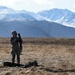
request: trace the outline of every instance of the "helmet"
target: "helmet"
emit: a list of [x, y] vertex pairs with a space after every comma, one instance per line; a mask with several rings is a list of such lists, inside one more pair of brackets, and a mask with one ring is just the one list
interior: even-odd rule
[[17, 35], [17, 32], [16, 31], [12, 31], [12, 35], [13, 34]]

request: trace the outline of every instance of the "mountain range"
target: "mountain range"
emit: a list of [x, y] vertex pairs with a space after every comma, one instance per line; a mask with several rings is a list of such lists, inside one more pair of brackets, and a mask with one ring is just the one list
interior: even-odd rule
[[4, 6], [0, 6], [0, 37], [9, 37], [11, 36], [11, 32], [12, 30], [16, 30], [16, 31], [21, 33], [22, 37], [45, 37], [49, 38], [47, 37], [62, 38], [74, 38], [75, 36], [75, 25], [74, 27], [75, 23], [74, 21], [75, 19], [75, 13], [70, 11], [66, 9], [54, 9], [42, 11], [37, 13], [31, 12], [30, 12], [23, 10], [21, 11], [12, 9]]
[[37, 21], [42, 20], [48, 20], [48, 19], [36, 13], [32, 12], [30, 12], [23, 10], [22, 11], [16, 10], [10, 8], [4, 7], [6, 6], [1, 6], [0, 9], [0, 20], [3, 21], [1, 20], [6, 21], [13, 21], [17, 20], [24, 21], [31, 20], [29, 21], [39, 20]]
[[42, 12], [38, 12], [38, 14], [49, 19], [54, 22], [62, 24], [70, 27], [74, 27], [75, 29], [75, 12], [73, 12], [67, 9], [61, 9], [53, 8], [55, 9], [40, 11]]

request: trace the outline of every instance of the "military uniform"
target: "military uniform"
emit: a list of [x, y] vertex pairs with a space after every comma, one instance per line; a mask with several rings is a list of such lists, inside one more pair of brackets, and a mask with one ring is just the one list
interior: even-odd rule
[[[17, 36], [15, 37], [11, 37], [11, 41], [10, 39], [12, 46], [12, 53], [11, 51], [12, 55], [12, 63], [16, 62], [15, 61], [15, 57], [17, 54], [17, 61], [19, 65], [20, 63], [20, 40]], [[17, 35], [17, 34], [16, 33], [16, 35]]]

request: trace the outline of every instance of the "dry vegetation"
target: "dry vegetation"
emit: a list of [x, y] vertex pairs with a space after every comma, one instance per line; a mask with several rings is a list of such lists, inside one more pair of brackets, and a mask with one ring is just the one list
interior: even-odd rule
[[[33, 38], [23, 38], [23, 51], [21, 57], [21, 63], [24, 64], [25, 64], [30, 61], [37, 60], [37, 61], [40, 66], [38, 67], [21, 68], [19, 67], [20, 68], [16, 67], [4, 67], [0, 66], [0, 75], [75, 75], [75, 39], [62, 39], [42, 38], [44, 39], [40, 38], [37, 39]], [[0, 61], [11, 61], [11, 48], [10, 39], [8, 38], [0, 38]]]

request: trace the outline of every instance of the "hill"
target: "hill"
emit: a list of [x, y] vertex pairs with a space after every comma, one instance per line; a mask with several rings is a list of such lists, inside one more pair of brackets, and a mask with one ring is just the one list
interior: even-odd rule
[[46, 37], [51, 38], [49, 37], [60, 38], [74, 38], [75, 36], [75, 29], [70, 27], [64, 26], [53, 22], [43, 21], [25, 21], [27, 22], [21, 21], [9, 21], [11, 22], [6, 21], [2, 21], [1, 23], [0, 21], [0, 37], [10, 37], [11, 35], [11, 31], [14, 30], [15, 30], [19, 33], [21, 33], [22, 37]]

